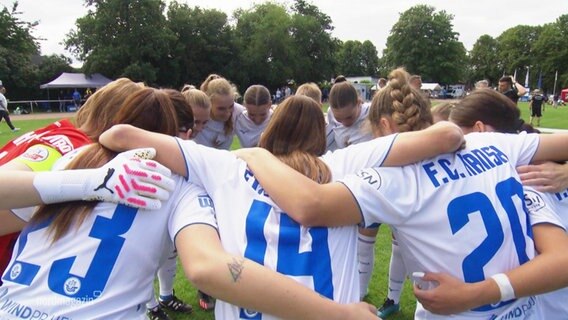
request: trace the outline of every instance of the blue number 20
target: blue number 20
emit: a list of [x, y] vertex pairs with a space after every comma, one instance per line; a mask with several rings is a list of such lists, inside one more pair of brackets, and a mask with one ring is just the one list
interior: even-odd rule
[[[99, 239], [100, 243], [96, 251], [89, 267], [84, 277], [71, 274], [70, 271], [77, 257], [75, 256], [55, 260], [49, 269], [48, 286], [54, 292], [71, 298], [96, 299], [102, 294], [124, 243], [125, 239], [120, 236], [130, 230], [138, 209], [118, 205], [111, 219], [100, 216], [96, 217], [88, 237]], [[47, 227], [51, 221], [47, 221], [23, 231], [20, 237], [19, 249], [15, 261], [6, 274], [4, 280], [26, 285], [30, 285], [39, 270], [40, 266], [17, 260], [26, 245], [29, 233]]]
[[[447, 212], [453, 235], [463, 228], [469, 221], [469, 214], [479, 212], [488, 235], [478, 247], [473, 250], [464, 260], [462, 264], [462, 269], [464, 276], [464, 280], [469, 283], [481, 281], [485, 279], [483, 268], [495, 255], [503, 243], [504, 239], [504, 235], [503, 228], [493, 205], [488, 197], [482, 193], [476, 192], [456, 198], [450, 202]], [[506, 213], [511, 226], [512, 237], [520, 264], [526, 263], [529, 259], [526, 253], [526, 243], [525, 238], [516, 208], [513, 202], [513, 197], [516, 195], [521, 202], [524, 200], [522, 185], [515, 179], [511, 178], [497, 184], [496, 189], [496, 193], [500, 203]], [[485, 311], [494, 309], [511, 302], [504, 302], [497, 305], [486, 305], [473, 310], [477, 311]], [[528, 229], [528, 235], [532, 237], [530, 226]], [[527, 217], [527, 226], [529, 226], [528, 221], [528, 214]]]
[[[280, 217], [277, 259], [277, 271], [283, 274], [294, 276], [312, 276], [315, 291], [333, 300], [334, 291], [332, 279], [331, 261], [327, 239], [329, 234], [327, 228], [310, 228], [309, 233], [312, 239], [311, 244], [311, 251], [300, 253], [300, 236], [301, 226], [283, 212]], [[267, 247], [267, 241], [264, 236], [264, 227], [272, 207], [268, 204], [258, 200], [254, 200], [246, 219], [246, 229], [247, 245], [244, 256], [263, 265]], [[241, 319], [262, 319], [262, 314], [255, 312], [241, 309], [240, 314]]]

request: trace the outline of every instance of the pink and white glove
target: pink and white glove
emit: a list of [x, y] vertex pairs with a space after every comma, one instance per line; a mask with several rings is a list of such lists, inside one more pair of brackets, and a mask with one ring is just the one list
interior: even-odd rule
[[138, 208], [149, 209], [159, 209], [162, 201], [167, 200], [176, 183], [171, 178], [171, 171], [167, 168], [155, 161], [151, 160], [155, 155], [155, 149], [151, 148], [133, 150], [119, 154], [112, 160], [101, 168], [45, 172], [39, 173], [34, 180], [34, 186], [45, 204], [79, 200], [94, 200], [118, 203]]

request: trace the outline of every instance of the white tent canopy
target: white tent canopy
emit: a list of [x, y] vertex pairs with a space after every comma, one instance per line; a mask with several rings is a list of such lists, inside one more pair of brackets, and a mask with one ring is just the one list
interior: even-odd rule
[[422, 83], [422, 85], [420, 89], [423, 90], [438, 91], [442, 90], [442, 87], [437, 83]]
[[48, 83], [40, 85], [40, 89], [67, 88], [99, 88], [113, 81], [98, 73], [88, 76], [84, 74], [80, 73], [62, 73], [59, 77], [52, 81]]

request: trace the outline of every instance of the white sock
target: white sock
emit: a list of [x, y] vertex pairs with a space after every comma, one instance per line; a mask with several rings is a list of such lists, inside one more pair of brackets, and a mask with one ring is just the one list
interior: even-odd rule
[[369, 283], [371, 278], [374, 266], [374, 262], [375, 254], [374, 250], [376, 238], [363, 235], [359, 233], [358, 238], [358, 266], [359, 270], [360, 290], [360, 295], [361, 299], [367, 294], [368, 290]]
[[151, 298], [146, 304], [146, 308], [149, 310], [151, 310], [157, 307], [158, 305], [158, 303], [156, 299], [154, 290], [152, 290], [152, 294]]
[[177, 264], [177, 254], [175, 253], [169, 257], [163, 262], [158, 271], [159, 288], [160, 292], [159, 291], [160, 296], [164, 297], [172, 295], [173, 293], [174, 278], [175, 276]]
[[397, 304], [399, 303], [402, 289], [407, 273], [401, 254], [400, 249], [395, 238], [392, 241], [392, 249], [389, 270], [388, 298], [392, 300]]

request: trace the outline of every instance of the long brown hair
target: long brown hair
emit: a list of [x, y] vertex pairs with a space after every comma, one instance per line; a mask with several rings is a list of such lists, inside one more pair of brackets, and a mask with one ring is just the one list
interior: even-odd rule
[[115, 115], [123, 104], [127, 97], [133, 93], [142, 90], [145, 86], [142, 84], [136, 83], [126, 78], [120, 78], [99, 89], [92, 95], [87, 100], [81, 107], [77, 113], [75, 120], [77, 127], [81, 129], [92, 141], [97, 142], [100, 135], [112, 126], [112, 121]]
[[504, 133], [517, 133], [523, 123], [520, 119], [520, 110], [514, 102], [506, 96], [494, 90], [487, 88], [475, 90], [470, 94], [462, 99], [452, 110], [450, 114], [450, 120], [459, 126], [466, 127], [473, 127], [476, 122], [480, 121], [493, 127], [496, 131]]
[[331, 181], [331, 172], [325, 163], [318, 158], [326, 151], [325, 120], [320, 106], [314, 99], [300, 95], [295, 95], [286, 99], [276, 108], [268, 125], [260, 138], [259, 146], [266, 149], [292, 168], [318, 183], [326, 183]]
[[424, 129], [431, 125], [433, 121], [432, 115], [430, 109], [430, 101], [424, 97], [420, 91], [412, 87], [409, 82], [409, 75], [403, 68], [399, 68], [392, 71], [389, 75], [389, 81], [387, 86], [377, 92], [373, 98], [369, 112], [368, 119], [372, 127], [378, 126], [382, 117], [390, 117], [396, 125], [399, 132], [414, 131]]
[[166, 93], [170, 99], [176, 113], [176, 117], [178, 125], [178, 132], [187, 132], [187, 130], [192, 129], [194, 125], [194, 117], [192, 109], [190, 105], [184, 95], [180, 92], [176, 90], [172, 89], [162, 89], [162, 91]]
[[[175, 110], [171, 101], [165, 92], [151, 88], [145, 88], [129, 96], [111, 122], [111, 125], [118, 124], [129, 124], [150, 131], [176, 136], [178, 128]], [[97, 202], [76, 201], [74, 202], [41, 206], [33, 217], [30, 222], [37, 223], [53, 218], [53, 222], [49, 225], [49, 230], [53, 236], [54, 242], [61, 238], [69, 229], [73, 225], [79, 226], [90, 213]], [[68, 165], [66, 169], [96, 168], [102, 166], [116, 156], [116, 153], [105, 148], [101, 144], [96, 143], [91, 145]]]

